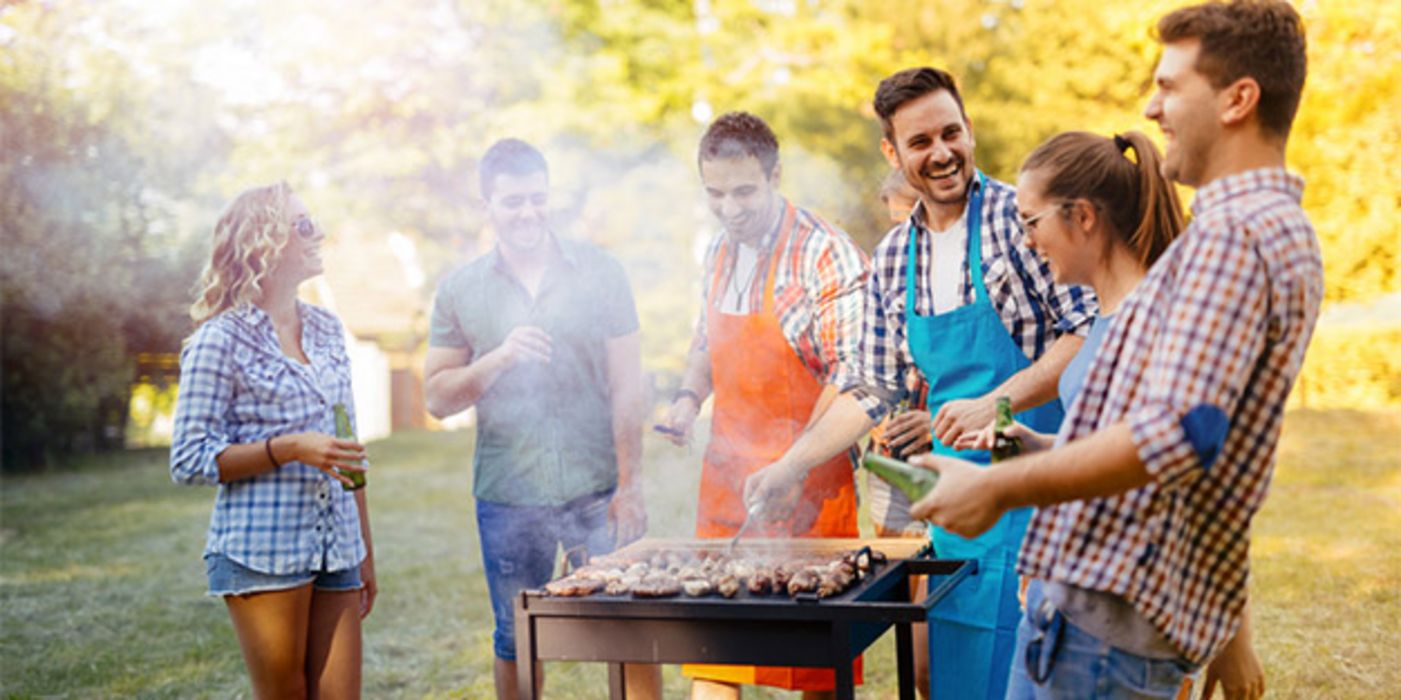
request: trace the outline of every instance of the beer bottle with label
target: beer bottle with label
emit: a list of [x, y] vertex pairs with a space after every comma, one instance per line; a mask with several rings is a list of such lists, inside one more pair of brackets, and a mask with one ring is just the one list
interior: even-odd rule
[[880, 477], [905, 494], [911, 503], [915, 503], [929, 493], [938, 481], [938, 474], [933, 471], [921, 468], [900, 460], [878, 454], [870, 450], [864, 457], [862, 463], [863, 467]]
[[908, 392], [896, 405], [892, 411], [881, 424], [877, 432], [874, 448], [878, 449], [882, 455], [898, 456], [901, 445], [895, 445], [891, 443], [888, 433], [892, 421], [910, 409], [910, 400]]
[[994, 442], [991, 452], [991, 462], [997, 462], [1009, 459], [1020, 454], [1021, 450], [1021, 442], [1019, 438], [1006, 435], [1005, 431], [1013, 425], [1010, 396], [1002, 396], [997, 399], [994, 429]]
[[[338, 402], [333, 406], [336, 426], [336, 438], [355, 440], [355, 433], [351, 426], [349, 415], [344, 404]], [[365, 472], [357, 471], [339, 470], [342, 474], [351, 480], [353, 487], [342, 483], [343, 490], [357, 490], [366, 486], [366, 477]], [[359, 464], [364, 465], [364, 460]]]

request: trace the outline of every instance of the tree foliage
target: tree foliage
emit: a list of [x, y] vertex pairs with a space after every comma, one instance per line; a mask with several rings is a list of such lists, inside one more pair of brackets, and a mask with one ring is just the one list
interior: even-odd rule
[[[245, 187], [285, 178], [333, 231], [348, 226], [377, 236], [399, 231], [417, 242], [430, 281], [490, 243], [474, 181], [477, 158], [497, 138], [516, 135], [540, 144], [550, 158], [559, 226], [608, 248], [624, 261], [637, 292], [648, 369], [679, 371], [700, 295], [699, 253], [715, 230], [696, 177], [694, 148], [708, 119], [742, 108], [768, 119], [782, 141], [784, 194], [845, 228], [868, 250], [888, 227], [875, 195], [886, 168], [870, 103], [877, 81], [901, 67], [935, 64], [959, 76], [976, 137], [978, 164], [992, 176], [1012, 179], [1024, 154], [1058, 130], [1158, 132], [1141, 114], [1158, 48], [1150, 33], [1156, 18], [1179, 2], [1107, 3], [1088, 0], [949, 0], [945, 2], [832, 0], [444, 0], [301, 0], [200, 3], [93, 0], [81, 3], [0, 4], [0, 229], [3, 233], [4, 464], [42, 460], [46, 454], [113, 444], [138, 351], [174, 351], [188, 327], [183, 310], [218, 206]], [[1310, 77], [1288, 155], [1308, 181], [1305, 203], [1323, 243], [1329, 301], [1364, 299], [1401, 288], [1394, 222], [1401, 204], [1394, 164], [1401, 155], [1401, 6], [1380, 0], [1301, 5], [1310, 34]], [[417, 309], [405, 309], [404, 350], [423, 342], [430, 283]]]
[[174, 349], [183, 333], [191, 264], [175, 225], [181, 211], [191, 205], [177, 182], [193, 169], [180, 151], [169, 152], [141, 130], [153, 104], [132, 70], [91, 38], [103, 32], [101, 17], [77, 13], [61, 18], [41, 7], [27, 6], [6, 12], [6, 26], [12, 30], [0, 69], [0, 146], [0, 234], [6, 251], [0, 263], [0, 318], [3, 322], [3, 457], [5, 466], [40, 465], [67, 453], [120, 446], [137, 353]]

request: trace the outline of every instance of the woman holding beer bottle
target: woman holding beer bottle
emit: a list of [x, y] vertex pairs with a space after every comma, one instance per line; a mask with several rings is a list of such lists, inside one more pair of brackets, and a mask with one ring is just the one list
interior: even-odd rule
[[[1082, 347], [1061, 374], [1058, 385], [1061, 402], [1068, 410], [1078, 393], [1094, 355], [1119, 306], [1185, 226], [1175, 188], [1160, 172], [1161, 155], [1148, 136], [1133, 130], [1111, 138], [1085, 132], [1064, 132], [1047, 140], [1026, 158], [1019, 177], [1016, 198], [1028, 245], [1046, 259], [1057, 283], [1092, 287], [1099, 300], [1099, 312]], [[1034, 431], [1015, 422], [1004, 433], [1020, 440], [1023, 452], [1050, 448], [1055, 436]], [[991, 449], [995, 430], [991, 424], [981, 432], [966, 434], [954, 445], [959, 449]]]
[[191, 314], [198, 326], [182, 350], [180, 386], [171, 452], [171, 475], [176, 483], [215, 485], [218, 489], [204, 553], [210, 594], [224, 598], [257, 697], [359, 698], [361, 683], [361, 621], [373, 607], [376, 589], [369, 523], [363, 489], [364, 448], [352, 438], [337, 437], [337, 411], [347, 406], [344, 434], [354, 416], [349, 365], [341, 322], [327, 310], [297, 301], [298, 284], [323, 272], [321, 245], [325, 236], [286, 182], [242, 192], [226, 209], [214, 228], [212, 255], [202, 275]]

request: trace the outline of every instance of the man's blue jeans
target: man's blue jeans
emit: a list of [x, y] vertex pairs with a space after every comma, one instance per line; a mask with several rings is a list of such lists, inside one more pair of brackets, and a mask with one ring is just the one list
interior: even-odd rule
[[1072, 624], [1045, 599], [1040, 581], [1033, 580], [1027, 590], [1027, 610], [1019, 626], [1007, 693], [1007, 700], [1038, 700], [1061, 699], [1088, 700], [1134, 700], [1156, 698], [1174, 698], [1182, 685], [1184, 678], [1195, 670], [1183, 661], [1147, 658], [1116, 649]]
[[608, 491], [581, 497], [561, 506], [512, 506], [478, 500], [476, 506], [481, 550], [495, 622], [493, 646], [496, 657], [510, 662], [516, 659], [514, 631], [514, 601], [521, 590], [539, 588], [549, 581], [553, 573], [558, 547], [562, 547], [574, 567], [586, 564], [588, 557], [608, 553], [614, 547], [607, 517], [613, 491]]

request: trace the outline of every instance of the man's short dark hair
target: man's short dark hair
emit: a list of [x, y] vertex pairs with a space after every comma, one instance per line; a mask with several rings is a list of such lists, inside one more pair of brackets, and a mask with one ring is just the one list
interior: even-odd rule
[[946, 72], [932, 67], [919, 67], [902, 70], [882, 80], [877, 88], [873, 102], [874, 110], [880, 119], [884, 136], [893, 141], [894, 135], [891, 119], [900, 107], [912, 101], [940, 90], [947, 90], [958, 105], [962, 117], [967, 121], [966, 112], [960, 94], [953, 76]]
[[1164, 43], [1195, 39], [1201, 41], [1195, 67], [1218, 90], [1244, 77], [1252, 77], [1261, 86], [1257, 113], [1263, 131], [1287, 137], [1298, 108], [1307, 71], [1306, 40], [1301, 18], [1292, 6], [1281, 0], [1238, 0], [1223, 2], [1218, 0], [1176, 10], [1163, 17], [1157, 25], [1157, 37]]
[[507, 138], [495, 142], [484, 154], [478, 166], [480, 188], [483, 198], [489, 200], [497, 176], [501, 175], [522, 176], [542, 171], [548, 178], [548, 166], [542, 153], [527, 142], [514, 138]]
[[754, 157], [758, 160], [766, 175], [772, 175], [779, 159], [777, 138], [771, 129], [761, 118], [746, 112], [729, 112], [715, 119], [707, 129], [700, 142], [697, 162], [726, 158]]

